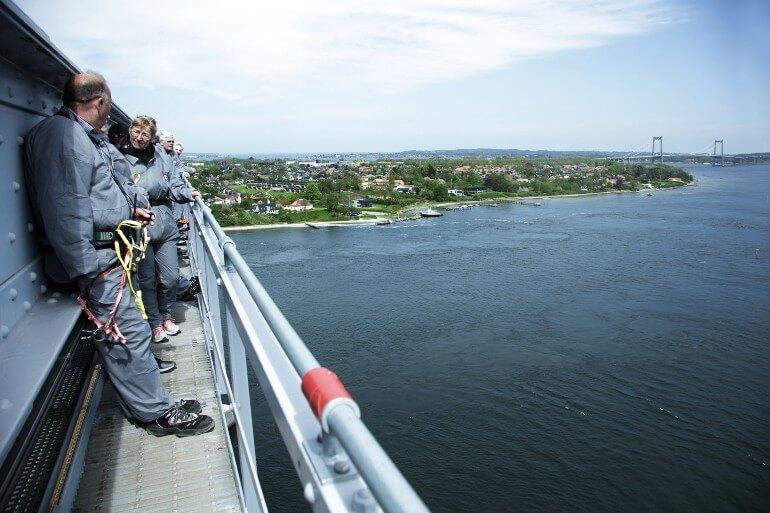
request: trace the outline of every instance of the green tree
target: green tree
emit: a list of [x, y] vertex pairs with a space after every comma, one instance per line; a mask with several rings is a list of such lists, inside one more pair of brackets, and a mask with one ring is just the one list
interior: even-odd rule
[[517, 188], [510, 175], [503, 173], [496, 173], [485, 178], [484, 183], [486, 186], [497, 192], [514, 192]]
[[478, 173], [474, 172], [469, 172], [465, 177], [465, 182], [468, 187], [479, 186], [483, 184], [484, 180], [482, 176]]
[[425, 186], [422, 192], [423, 197], [435, 201], [449, 201], [449, 196], [446, 184], [441, 181], [434, 180], [425, 183]]
[[335, 210], [339, 204], [340, 198], [339, 193], [333, 192], [329, 192], [331, 193], [324, 194], [319, 202], [319, 206], [325, 208], [331, 212]]
[[323, 197], [319, 185], [315, 182], [309, 182], [306, 186], [303, 192], [302, 196], [306, 199], [313, 202], [319, 201]]

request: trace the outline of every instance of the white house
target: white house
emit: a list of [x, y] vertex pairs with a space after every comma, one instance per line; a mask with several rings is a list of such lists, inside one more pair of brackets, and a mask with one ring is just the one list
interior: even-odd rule
[[293, 203], [283, 208], [290, 211], [300, 211], [309, 210], [313, 209], [313, 204], [307, 200], [303, 199], [296, 199]]

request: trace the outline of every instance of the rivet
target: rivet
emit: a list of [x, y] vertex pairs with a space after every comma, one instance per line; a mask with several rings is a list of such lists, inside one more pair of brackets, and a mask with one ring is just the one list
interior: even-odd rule
[[27, 98], [27, 103], [31, 105], [32, 104], [34, 99], [32, 95], [28, 95]]
[[24, 144], [24, 138], [20, 136], [17, 137], [17, 142], [19, 146], [20, 146]]
[[47, 103], [44, 101], [41, 102], [41, 107], [42, 109], [46, 109], [47, 107]]
[[43, 294], [45, 294], [47, 291], [48, 290], [46, 285], [41, 285], [40, 288], [40, 292]]
[[10, 243], [14, 243], [16, 239], [16, 234], [12, 232], [10, 232], [9, 231], [8, 236]]
[[24, 301], [23, 306], [25, 310], [25, 311], [29, 311], [32, 307], [32, 304], [28, 301]]
[[343, 474], [347, 473], [350, 469], [350, 465], [349, 462], [345, 461], [336, 461], [333, 466], [335, 473], [339, 474]]
[[34, 224], [32, 223], [28, 223], [27, 226], [28, 232], [33, 232], [35, 228]]
[[359, 513], [368, 513], [378, 511], [379, 509], [378, 505], [371, 493], [366, 487], [358, 490], [353, 494], [351, 507], [352, 511]]
[[20, 190], [21, 186], [22, 185], [18, 182], [14, 181], [12, 183], [12, 187], [14, 191], [14, 192], [18, 192]]
[[3, 325], [1, 326], [0, 327], [0, 335], [2, 338], [6, 338], [10, 332], [10, 328], [8, 326], [4, 325]]
[[13, 98], [14, 96], [13, 90], [12, 90], [11, 86], [7, 86], [7, 94], [9, 98]]
[[18, 297], [18, 293], [17, 289], [13, 288], [12, 287], [9, 291], [9, 298], [12, 302], [13, 301]]
[[30, 276], [30, 281], [34, 281], [33, 282], [37, 280], [37, 276], [36, 272], [30, 272], [29, 278]]

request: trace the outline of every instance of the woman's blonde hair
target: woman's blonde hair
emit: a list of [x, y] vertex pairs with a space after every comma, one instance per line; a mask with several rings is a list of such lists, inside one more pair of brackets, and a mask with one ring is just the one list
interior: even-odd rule
[[156, 121], [153, 117], [145, 115], [140, 115], [135, 117], [130, 126], [129, 130], [135, 127], [142, 129], [148, 128], [150, 132], [150, 139], [154, 138], [156, 134], [157, 130], [157, 125]]

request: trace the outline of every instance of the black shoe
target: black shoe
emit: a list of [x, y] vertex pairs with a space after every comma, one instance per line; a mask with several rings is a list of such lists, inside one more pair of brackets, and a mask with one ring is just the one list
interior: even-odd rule
[[156, 356], [155, 359], [161, 374], [171, 372], [177, 368], [176, 362], [163, 360]]
[[183, 301], [187, 301], [196, 300], [197, 296], [201, 291], [200, 284], [198, 277], [191, 278], [190, 286], [181, 294], [178, 297], [179, 300]]
[[202, 407], [198, 400], [191, 399], [183, 399], [178, 402], [179, 406], [188, 413], [199, 414], [202, 412]]
[[[181, 409], [188, 413], [199, 415], [202, 411], [202, 407], [199, 401], [190, 399], [182, 399], [176, 403]], [[130, 424], [136, 427], [145, 428], [149, 423], [142, 422], [130, 416], [126, 417]]]
[[201, 415], [185, 411], [178, 402], [167, 410], [158, 418], [151, 422], [145, 424], [145, 428], [148, 433], [158, 437], [173, 434], [178, 437], [193, 436], [209, 432], [213, 430], [215, 426], [214, 420], [210, 417], [206, 415]]

